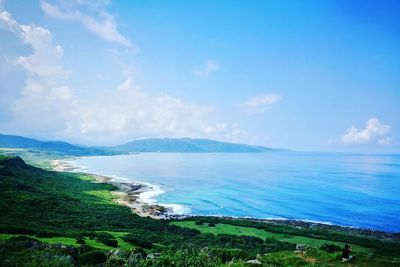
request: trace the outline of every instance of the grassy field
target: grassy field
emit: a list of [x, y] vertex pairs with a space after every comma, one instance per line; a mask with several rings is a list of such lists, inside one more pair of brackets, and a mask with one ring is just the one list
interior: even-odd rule
[[[81, 244], [77, 243], [77, 239], [69, 237], [40, 237], [32, 235], [7, 234], [6, 234], [0, 234], [0, 241], [4, 241], [9, 239], [13, 237], [22, 236], [33, 238], [45, 243], [54, 244], [60, 244], [77, 247], [81, 246]], [[118, 241], [118, 248], [128, 250], [137, 247], [123, 240], [123, 237], [127, 235], [127, 232], [120, 232], [104, 231], [112, 235], [114, 239]], [[97, 249], [106, 250], [111, 250], [116, 248], [109, 246], [99, 242], [92, 238], [84, 237], [83, 239], [87, 245]]]
[[[195, 221], [176, 221], [171, 223], [178, 226], [179, 226], [198, 230], [203, 233], [210, 233], [215, 235], [222, 234], [242, 236], [252, 236], [264, 239], [268, 238], [290, 243], [297, 244], [302, 244], [313, 247], [319, 247], [324, 244], [333, 244], [344, 248], [345, 243], [333, 241], [325, 239], [315, 239], [307, 237], [301, 236], [292, 235], [276, 233], [254, 228], [248, 227], [237, 226], [226, 224], [215, 224], [215, 226], [211, 227], [206, 223], [197, 226]], [[372, 253], [373, 251], [372, 249], [352, 244], [353, 249], [355, 252]]]

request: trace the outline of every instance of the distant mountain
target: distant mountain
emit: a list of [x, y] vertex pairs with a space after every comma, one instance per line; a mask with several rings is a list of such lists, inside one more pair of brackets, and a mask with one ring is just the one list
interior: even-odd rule
[[260, 152], [289, 151], [285, 149], [277, 149], [260, 146], [224, 142], [207, 139], [177, 138], [155, 138], [135, 140], [121, 145], [106, 147], [88, 147], [76, 145], [61, 141], [41, 141], [21, 136], [7, 135], [0, 134], [0, 148], [17, 148], [41, 150], [58, 153], [64, 155], [79, 156], [102, 155], [123, 154], [135, 152], [165, 152], [188, 153], [209, 153], [213, 152], [234, 153], [253, 153]]
[[206, 139], [178, 138], [153, 138], [149, 139], [135, 140], [121, 145], [105, 148], [111, 150], [111, 151], [123, 153], [136, 152], [196, 152], [200, 153], [213, 152], [219, 152], [232, 153], [236, 152], [249, 153], [261, 152], [280, 151], [289, 151], [284, 149], [276, 149], [260, 146], [255, 146], [244, 144], [229, 143]]
[[80, 156], [91, 155], [104, 155], [109, 153], [100, 149], [80, 146], [61, 141], [41, 141], [29, 138], [18, 136], [10, 135], [6, 135], [0, 134], [0, 148], [19, 148], [40, 150], [44, 150], [58, 153], [68, 155]]

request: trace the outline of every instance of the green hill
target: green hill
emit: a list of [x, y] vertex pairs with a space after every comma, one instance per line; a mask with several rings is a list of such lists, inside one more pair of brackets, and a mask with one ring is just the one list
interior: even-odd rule
[[81, 146], [71, 144], [66, 142], [60, 141], [41, 141], [29, 138], [18, 136], [12, 135], [8, 135], [0, 134], [0, 148], [16, 148], [31, 149], [48, 151], [57, 153], [62, 154], [75, 156], [96, 155], [104, 155], [109, 154], [104, 151], [100, 149]]
[[256, 146], [244, 144], [230, 143], [207, 139], [177, 138], [152, 138], [148, 139], [144, 139], [136, 140], [120, 145], [106, 148], [113, 151], [122, 152], [169, 152], [192, 153], [212, 153], [216, 152], [227, 153], [251, 153], [264, 152], [285, 151], [289, 151], [284, 149], [276, 149], [260, 146]]

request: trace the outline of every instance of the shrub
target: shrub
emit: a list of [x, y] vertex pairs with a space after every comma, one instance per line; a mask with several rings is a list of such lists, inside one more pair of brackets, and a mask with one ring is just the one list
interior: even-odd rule
[[211, 254], [220, 259], [225, 263], [232, 260], [232, 259], [237, 258], [235, 259], [245, 258], [246, 254], [243, 250], [239, 249], [234, 249], [218, 248], [214, 248], [210, 250]]
[[195, 225], [203, 225], [203, 222], [201, 221], [197, 221], [196, 220]]
[[330, 253], [335, 253], [333, 252], [341, 251], [342, 249], [342, 248], [336, 245], [332, 244], [323, 244], [320, 248], [320, 249]]
[[107, 267], [121, 267], [125, 266], [125, 260], [118, 258], [112, 258], [108, 260], [107, 261], [105, 265]]
[[108, 246], [113, 247], [117, 247], [118, 245], [118, 241], [114, 239], [112, 235], [108, 233], [99, 233], [97, 237], [96, 236], [96, 240]]
[[100, 250], [94, 250], [92, 251], [79, 255], [78, 260], [79, 264], [82, 265], [94, 265], [104, 263], [105, 263], [107, 258], [106, 253]]
[[79, 244], [86, 244], [85, 240], [81, 238], [78, 238], [76, 242]]
[[7, 242], [11, 243], [22, 242], [41, 242], [37, 239], [25, 236], [14, 236], [7, 240]]
[[104, 244], [111, 247], [118, 247], [118, 241], [114, 239], [103, 239], [105, 240], [100, 241]]
[[138, 258], [145, 259], [147, 256], [147, 254], [145, 250], [141, 248], [135, 248], [131, 250], [131, 255], [136, 255], [134, 256]]
[[124, 235], [123, 240], [130, 243], [134, 245], [140, 246], [140, 247], [149, 249], [153, 247], [153, 245], [152, 243], [145, 240], [140, 239], [135, 236], [131, 234], [129, 234], [125, 236]]
[[41, 237], [49, 237], [60, 236], [59, 234], [52, 232], [42, 231], [38, 231], [36, 234], [36, 236]]
[[208, 226], [211, 227], [215, 227], [215, 223], [209, 223]]

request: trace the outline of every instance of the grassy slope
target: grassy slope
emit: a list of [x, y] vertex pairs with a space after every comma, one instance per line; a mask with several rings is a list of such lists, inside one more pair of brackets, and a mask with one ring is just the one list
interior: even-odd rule
[[[40, 237], [33, 235], [8, 234], [0, 234], [0, 241], [4, 240], [3, 241], [11, 239], [13, 237], [21, 236], [25, 236], [36, 239], [43, 242], [51, 244], [58, 244], [58, 243], [71, 246], [78, 247], [81, 245], [77, 243], [77, 238], [67, 237]], [[123, 237], [127, 235], [127, 232], [119, 232], [105, 231], [111, 234], [118, 242], [118, 247], [125, 250], [129, 250], [135, 247], [137, 247], [123, 240]], [[92, 238], [84, 237], [85, 244], [97, 249], [108, 250], [116, 249], [112, 247], [99, 242]]]
[[[105, 234], [117, 241], [120, 248], [125, 250], [135, 247], [153, 243], [155, 247], [146, 251], [161, 251], [160, 261], [166, 266], [173, 261], [177, 267], [191, 259], [203, 266], [212, 265], [210, 261], [216, 266], [235, 258], [238, 266], [243, 266], [242, 261], [254, 258], [258, 254], [268, 253], [260, 259], [264, 263], [270, 263], [276, 266], [305, 266], [310, 259], [323, 266], [329, 263], [332, 267], [338, 263], [338, 254], [331, 254], [315, 248], [309, 251], [309, 255], [304, 259], [293, 253], [294, 243], [307, 243], [314, 247], [328, 241], [321, 237], [313, 239], [302, 235], [295, 235], [298, 230], [285, 227], [285, 231], [294, 231], [294, 234], [276, 233], [280, 228], [271, 231], [238, 225], [219, 218], [212, 218], [218, 223], [214, 229], [204, 226], [194, 228], [193, 222], [187, 221], [173, 223], [145, 218], [132, 214], [129, 208], [114, 203], [112, 191], [116, 188], [108, 184], [93, 183], [93, 178], [87, 175], [46, 171], [25, 164], [21, 159], [0, 156], [0, 236], [0, 266], [10, 259], [27, 261], [33, 257], [47, 255], [46, 249], [34, 251], [22, 249], [14, 244], [11, 238], [20, 235], [30, 236], [47, 243], [59, 243], [79, 247], [78, 238], [83, 239], [89, 247], [106, 250], [113, 249], [98, 238]], [[359, 261], [371, 266], [376, 266], [377, 259], [386, 266], [396, 266], [391, 257], [381, 256], [379, 250], [372, 257], [355, 251]], [[204, 251], [203, 247], [208, 247], [210, 251]], [[128, 235], [130, 242], [124, 240]], [[144, 266], [149, 266], [144, 259]], [[237, 224], [245, 221], [234, 221]], [[183, 228], [172, 224], [179, 224]], [[292, 260], [295, 264], [289, 264]]]
[[59, 155], [61, 154], [50, 151], [44, 151], [28, 149], [18, 148], [0, 148], [0, 153], [7, 156], [13, 157], [18, 156], [24, 159], [25, 162], [31, 165], [48, 170], [52, 170], [51, 161], [57, 159], [64, 159], [71, 158], [71, 156]]
[[[262, 239], [270, 238], [279, 240], [279, 241], [297, 244], [304, 244], [313, 247], [318, 247], [326, 243], [333, 244], [342, 247], [347, 243], [340, 242], [324, 239], [317, 239], [301, 236], [276, 233], [254, 228], [248, 227], [237, 226], [226, 224], [216, 224], [214, 228], [207, 225], [209, 224], [196, 225], [194, 221], [179, 221], [177, 222], [172, 222], [172, 224], [182, 227], [188, 227], [186, 228], [196, 229], [203, 233], [210, 233], [215, 235], [220, 234], [234, 235], [243, 236], [253, 236], [258, 237]], [[352, 244], [354, 252], [372, 253], [374, 251], [369, 248], [357, 245]]]

